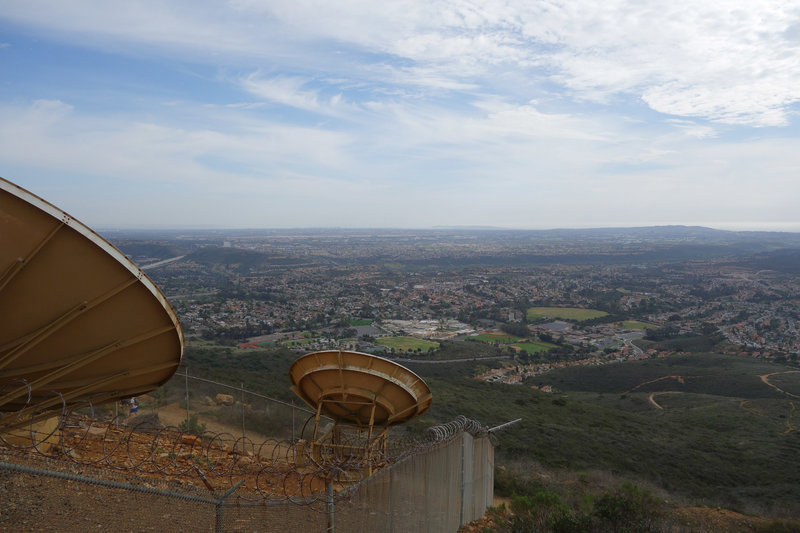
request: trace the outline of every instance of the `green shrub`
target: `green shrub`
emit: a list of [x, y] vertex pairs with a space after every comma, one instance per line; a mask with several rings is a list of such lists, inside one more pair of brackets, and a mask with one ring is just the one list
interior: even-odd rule
[[564, 523], [571, 514], [570, 509], [562, 503], [561, 499], [558, 495], [551, 492], [540, 491], [529, 496], [519, 495], [511, 496], [510, 511], [514, 514], [511, 518], [511, 531], [551, 531], [556, 523]]
[[540, 481], [521, 476], [517, 473], [510, 469], [498, 466], [495, 470], [494, 489], [496, 495], [503, 497], [510, 497], [515, 494], [523, 494], [521, 495], [532, 494], [544, 490], [544, 486]]
[[642, 489], [631, 483], [626, 482], [617, 490], [604, 493], [594, 501], [594, 513], [605, 526], [607, 531], [622, 532], [643, 532], [656, 530], [657, 520], [661, 503], [648, 490]]
[[188, 422], [184, 420], [179, 425], [179, 429], [185, 433], [196, 435], [202, 435], [206, 430], [206, 424], [198, 422], [197, 414], [190, 414]]

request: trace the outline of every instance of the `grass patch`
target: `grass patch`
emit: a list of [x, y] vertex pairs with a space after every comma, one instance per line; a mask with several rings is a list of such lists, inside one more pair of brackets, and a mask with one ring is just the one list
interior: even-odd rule
[[503, 333], [483, 333], [478, 335], [470, 338], [475, 339], [479, 341], [490, 343], [503, 344], [511, 344], [519, 342], [524, 340], [523, 338]]
[[557, 347], [556, 345], [550, 343], [536, 342], [521, 342], [512, 344], [512, 347], [514, 347], [529, 354], [545, 352]]
[[375, 343], [397, 351], [418, 351], [416, 350], [425, 351], [435, 349], [439, 347], [439, 343], [413, 337], [402, 336], [400, 337], [386, 337], [378, 338]]
[[367, 326], [372, 325], [373, 321], [372, 319], [350, 319], [349, 322], [350, 326]]
[[603, 317], [609, 314], [603, 311], [591, 309], [564, 307], [532, 307], [527, 310], [527, 320], [538, 320], [544, 318], [556, 318], [580, 321]]
[[654, 329], [657, 327], [651, 324], [638, 321], [624, 321], [614, 324], [620, 327], [626, 329], [643, 330], [650, 329]]

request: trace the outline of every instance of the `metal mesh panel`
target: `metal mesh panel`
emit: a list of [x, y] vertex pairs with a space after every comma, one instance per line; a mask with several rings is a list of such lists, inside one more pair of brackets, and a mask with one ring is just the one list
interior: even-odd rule
[[473, 466], [471, 489], [472, 506], [469, 513], [461, 517], [464, 523], [470, 522], [483, 516], [487, 508], [494, 505], [494, 447], [489, 438], [482, 438], [474, 439]]
[[430, 532], [455, 531], [463, 524], [483, 516], [487, 502], [491, 502], [493, 495], [493, 475], [488, 473], [493, 467], [493, 448], [488, 438], [474, 438], [467, 433], [462, 433], [459, 438], [455, 438], [422, 454], [413, 455], [381, 471], [359, 484], [349, 502], [336, 506], [336, 527], [348, 532]]
[[[189, 493], [178, 496], [169, 496], [155, 484], [131, 479], [126, 482], [88, 477], [70, 472], [43, 469], [54, 465], [34, 464], [3, 464], [0, 468], [0, 499], [3, 503], [0, 513], [0, 530], [7, 531], [150, 531], [188, 532], [199, 531], [214, 531], [216, 507]], [[134, 486], [131, 480], [141, 484]]]
[[[328, 515], [320, 510], [313, 508], [285, 503], [269, 505], [228, 503], [222, 506], [218, 523], [218, 531], [223, 532], [241, 532], [239, 531], [266, 533], [280, 533], [293, 532], [310, 533], [325, 532], [327, 528]], [[340, 529], [342, 533], [347, 529]]]

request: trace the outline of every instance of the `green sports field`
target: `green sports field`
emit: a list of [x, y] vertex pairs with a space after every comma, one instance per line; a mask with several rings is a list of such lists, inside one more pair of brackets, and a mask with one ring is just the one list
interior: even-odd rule
[[543, 318], [556, 318], [581, 321], [605, 316], [609, 314], [600, 310], [566, 307], [533, 307], [528, 309], [527, 315], [528, 320], [537, 320]]
[[523, 342], [521, 343], [516, 343], [511, 346], [514, 347], [529, 354], [545, 352], [558, 346], [553, 344], [541, 342]]
[[518, 342], [523, 340], [523, 338], [510, 335], [503, 333], [482, 333], [471, 338], [473, 338], [480, 341], [489, 343], [506, 344], [510, 344]]

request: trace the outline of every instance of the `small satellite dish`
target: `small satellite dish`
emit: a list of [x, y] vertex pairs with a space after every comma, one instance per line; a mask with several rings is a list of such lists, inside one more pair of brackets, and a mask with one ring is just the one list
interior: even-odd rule
[[426, 411], [432, 403], [432, 395], [424, 381], [412, 371], [387, 359], [359, 352], [332, 350], [309, 353], [296, 360], [290, 368], [290, 378], [293, 384], [292, 390], [311, 407], [336, 421], [363, 427], [374, 425], [389, 426], [409, 421]]
[[[289, 372], [293, 391], [317, 412], [307, 454], [316, 462], [344, 462], [350, 465], [358, 464], [371, 474], [386, 452], [388, 427], [406, 422], [425, 412], [432, 404], [432, 394], [423, 380], [409, 369], [383, 358], [359, 352], [336, 350], [309, 353], [300, 357], [292, 365]], [[333, 426], [324, 431], [321, 422], [321, 414], [334, 420]], [[300, 465], [305, 461], [306, 451], [298, 454]], [[305, 439], [297, 447], [304, 451]]]
[[168, 380], [177, 369], [184, 353], [184, 337], [176, 314], [159, 289], [128, 257], [86, 226], [44, 200], [0, 177], [0, 359], [0, 431], [43, 418], [64, 407], [101, 403], [142, 394], [156, 388]]

